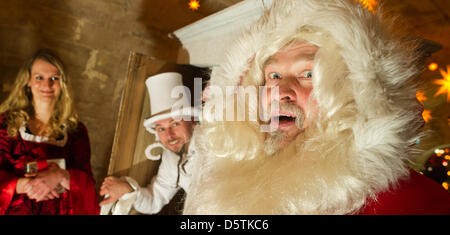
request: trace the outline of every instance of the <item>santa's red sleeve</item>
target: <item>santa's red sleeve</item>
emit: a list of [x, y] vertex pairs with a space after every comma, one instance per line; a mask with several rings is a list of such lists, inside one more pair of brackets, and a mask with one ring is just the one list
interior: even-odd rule
[[97, 195], [95, 189], [95, 181], [92, 173], [90, 161], [90, 146], [89, 139], [86, 127], [80, 122], [77, 132], [71, 135], [71, 139], [69, 143], [69, 148], [70, 156], [67, 163], [70, 176], [70, 190], [68, 196], [69, 198], [68, 203], [71, 205], [66, 205], [70, 210], [69, 214], [82, 214], [84, 215], [99, 214], [99, 209]]
[[410, 215], [433, 214], [450, 215], [450, 194], [440, 185], [431, 179], [412, 170], [410, 170], [410, 176], [406, 179], [400, 180], [398, 185], [385, 192], [380, 193], [375, 200], [369, 200], [369, 201], [360, 213], [364, 215]]

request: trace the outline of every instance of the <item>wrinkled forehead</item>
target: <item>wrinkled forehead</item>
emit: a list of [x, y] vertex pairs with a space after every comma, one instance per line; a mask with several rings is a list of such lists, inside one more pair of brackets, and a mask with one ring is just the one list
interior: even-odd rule
[[315, 54], [318, 48], [318, 46], [313, 44], [309, 42], [303, 41], [294, 40], [284, 46], [278, 51], [280, 52], [284, 52], [288, 51], [295, 50], [301, 51], [307, 54]]
[[282, 47], [282, 48], [272, 55], [264, 62], [263, 67], [264, 68], [272, 64], [282, 63], [284, 59], [288, 58], [295, 61], [313, 61], [317, 52], [319, 48], [311, 43], [302, 41], [292, 41], [292, 42]]
[[297, 30], [295, 34], [288, 36], [281, 37], [275, 32], [270, 35], [266, 35], [266, 37], [271, 38], [276, 38], [276, 40], [266, 40], [267, 44], [261, 47], [256, 54], [255, 61], [261, 70], [266, 64], [273, 62], [274, 57], [278, 54], [289, 50], [299, 51], [306, 54], [310, 60], [315, 55], [320, 48], [330, 40], [329, 34], [318, 28], [310, 26], [305, 26]]

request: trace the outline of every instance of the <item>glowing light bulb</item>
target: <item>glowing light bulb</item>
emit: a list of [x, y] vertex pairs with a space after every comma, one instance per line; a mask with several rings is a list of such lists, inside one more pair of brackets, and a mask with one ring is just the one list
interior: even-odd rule
[[424, 110], [422, 114], [423, 120], [424, 118], [425, 123], [428, 123], [430, 120], [431, 118], [432, 120], [431, 111], [429, 110]]
[[423, 105], [425, 103], [423, 102], [427, 100], [427, 98], [425, 95], [425, 92], [423, 91], [417, 91], [416, 93], [416, 97], [419, 102]]
[[440, 69], [440, 72], [442, 76], [442, 79], [437, 79], [433, 81], [434, 84], [441, 85], [441, 86], [434, 96], [436, 96], [447, 93], [447, 102], [450, 102], [450, 67], [448, 64], [447, 66], [447, 71]]
[[438, 68], [439, 67], [438, 64], [433, 62], [434, 63], [429, 64], [428, 69], [431, 71], [436, 71]]
[[198, 10], [200, 6], [200, 5], [199, 1], [195, 0], [191, 0], [189, 3], [189, 5], [190, 9], [194, 10]]
[[443, 182], [442, 185], [447, 191], [449, 187], [449, 186], [448, 182]]
[[370, 11], [373, 12], [375, 12], [376, 7], [378, 6], [378, 2], [375, 0], [358, 0], [362, 5]]

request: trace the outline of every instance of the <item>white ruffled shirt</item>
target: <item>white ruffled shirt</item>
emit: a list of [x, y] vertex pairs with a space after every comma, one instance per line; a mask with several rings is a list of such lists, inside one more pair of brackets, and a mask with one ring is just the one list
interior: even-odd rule
[[112, 214], [128, 214], [132, 206], [139, 212], [145, 214], [154, 214], [159, 212], [169, 202], [182, 187], [186, 193], [188, 193], [191, 180], [192, 161], [189, 160], [196, 154], [191, 145], [189, 151], [180, 158], [180, 156], [168, 150], [164, 150], [162, 155], [160, 164], [157, 175], [153, 177], [151, 183], [144, 187], [140, 187], [136, 180], [130, 177], [121, 177], [129, 183], [134, 190], [133, 192], [125, 194], [113, 205], [102, 207], [102, 214], [108, 214], [110, 210]]

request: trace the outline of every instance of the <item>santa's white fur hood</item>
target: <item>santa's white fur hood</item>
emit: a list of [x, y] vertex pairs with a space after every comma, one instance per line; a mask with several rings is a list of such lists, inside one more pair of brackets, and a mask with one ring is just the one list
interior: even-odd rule
[[319, 112], [317, 120], [286, 149], [274, 156], [268, 156], [263, 152], [264, 136], [260, 131], [259, 124], [254, 122], [204, 122], [193, 132], [198, 153], [191, 186], [185, 205], [185, 214], [338, 214], [357, 213], [369, 198], [375, 199], [378, 192], [385, 190], [407, 175], [407, 165], [413, 155], [411, 147], [419, 136], [419, 130], [422, 124], [420, 117], [420, 105], [415, 99], [416, 79], [420, 71], [417, 61], [417, 48], [400, 34], [393, 33], [393, 22], [386, 19], [381, 12], [371, 13], [352, 0], [275, 0], [273, 5], [254, 26], [244, 33], [229, 50], [225, 62], [211, 75], [211, 85], [223, 87], [239, 85], [248, 86], [263, 85], [262, 63], [294, 38], [312, 43], [320, 48], [316, 55], [313, 73], [313, 88], [312, 98], [318, 102]]

